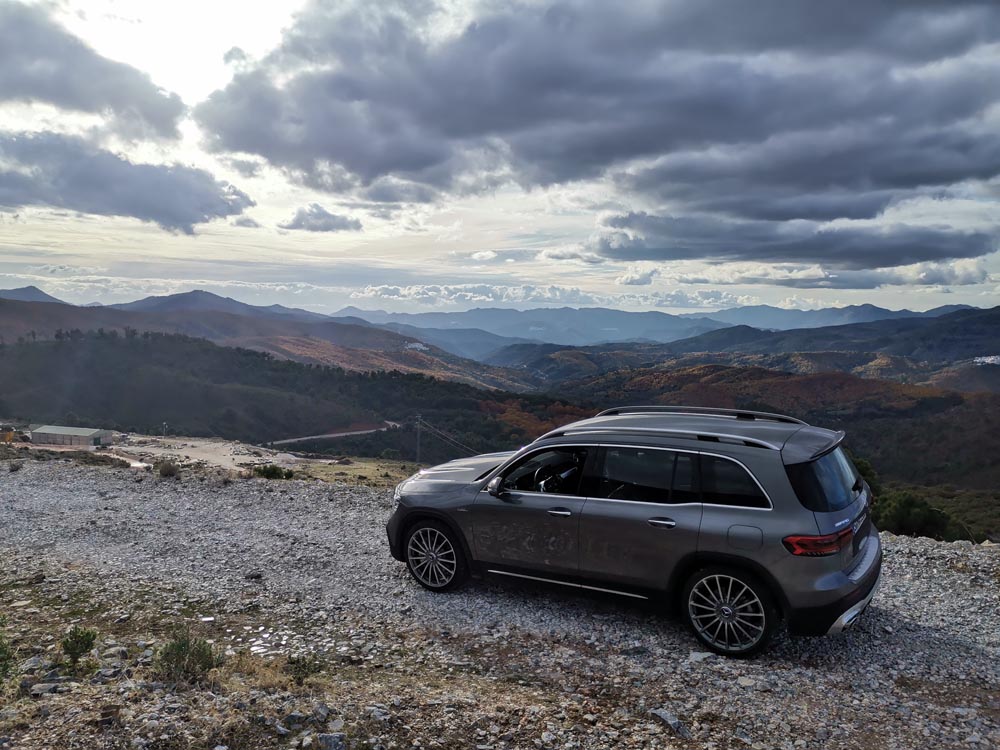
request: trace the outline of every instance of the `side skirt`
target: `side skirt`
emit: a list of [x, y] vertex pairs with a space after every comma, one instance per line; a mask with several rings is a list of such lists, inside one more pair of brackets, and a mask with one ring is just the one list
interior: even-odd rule
[[555, 579], [498, 569], [492, 568], [487, 568], [486, 573], [495, 574], [540, 582], [560, 585], [580, 589], [604, 593], [608, 593], [647, 601], [650, 597], [643, 594], [595, 586], [578, 582]]

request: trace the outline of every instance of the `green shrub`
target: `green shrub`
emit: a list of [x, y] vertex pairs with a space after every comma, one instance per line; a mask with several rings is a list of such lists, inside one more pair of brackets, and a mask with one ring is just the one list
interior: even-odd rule
[[388, 460], [395, 460], [399, 459], [401, 454], [399, 450], [394, 448], [386, 448], [379, 453], [381, 459]]
[[[0, 681], [4, 680], [10, 675], [13, 670], [15, 655], [14, 648], [4, 633], [0, 630]], [[4, 618], [0, 615], [0, 629], [7, 624]]]
[[156, 661], [156, 672], [165, 680], [176, 683], [181, 682], [195, 683], [199, 681], [212, 669], [221, 663], [212, 646], [206, 640], [194, 637], [188, 629], [176, 630], [168, 642], [161, 648]]
[[97, 635], [97, 631], [89, 628], [82, 628], [79, 626], [73, 626], [62, 639], [60, 644], [63, 654], [69, 659], [70, 665], [75, 667], [82, 656], [89, 652], [94, 646]]
[[889, 490], [879, 497], [872, 508], [872, 520], [879, 529], [901, 535], [921, 536], [950, 541], [970, 538], [968, 532], [945, 511], [932, 505], [925, 499], [910, 490]]
[[177, 477], [179, 473], [179, 467], [175, 463], [168, 461], [164, 461], [159, 464], [157, 468], [158, 472], [161, 477], [168, 478]]
[[309, 676], [320, 673], [323, 668], [323, 664], [321, 660], [314, 655], [307, 654], [305, 655], [293, 655], [288, 657], [285, 670], [293, 679], [297, 685], [301, 686]]
[[294, 476], [294, 471], [290, 469], [286, 469], [280, 466], [272, 464], [253, 466], [253, 472], [255, 476], [266, 479], [292, 479]]

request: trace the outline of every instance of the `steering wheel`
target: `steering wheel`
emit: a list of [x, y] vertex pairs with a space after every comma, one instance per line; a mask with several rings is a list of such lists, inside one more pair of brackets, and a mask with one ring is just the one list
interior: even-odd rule
[[546, 465], [538, 468], [534, 474], [533, 480], [536, 491], [550, 492], [557, 488], [558, 483], [551, 480], [558, 480], [558, 475], [552, 465]]

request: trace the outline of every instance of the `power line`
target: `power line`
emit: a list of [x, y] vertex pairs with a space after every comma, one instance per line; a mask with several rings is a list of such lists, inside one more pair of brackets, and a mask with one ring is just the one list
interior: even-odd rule
[[468, 452], [470, 454], [475, 454], [476, 450], [453, 437], [436, 427], [423, 420], [421, 416], [417, 415], [416, 419], [419, 437], [421, 426], [426, 427], [433, 434], [455, 447]]

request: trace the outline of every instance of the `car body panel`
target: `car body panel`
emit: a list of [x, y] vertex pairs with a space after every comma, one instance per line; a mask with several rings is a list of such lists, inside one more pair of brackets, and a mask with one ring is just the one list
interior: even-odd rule
[[493, 497], [484, 490], [477, 494], [473, 509], [472, 518], [476, 559], [483, 564], [534, 569], [541, 575], [576, 575], [578, 571], [579, 547], [579, 525], [585, 499], [573, 496], [530, 492], [505, 491], [501, 497]]

